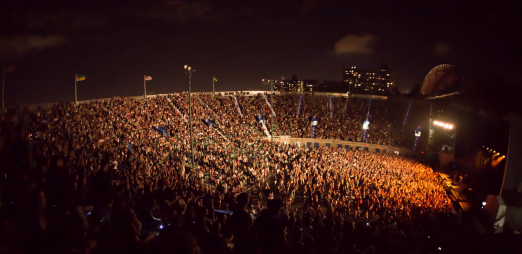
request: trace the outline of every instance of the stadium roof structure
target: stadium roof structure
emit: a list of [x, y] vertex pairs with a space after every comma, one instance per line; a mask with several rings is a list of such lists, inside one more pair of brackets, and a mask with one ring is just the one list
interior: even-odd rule
[[453, 79], [448, 74], [453, 72], [456, 68], [452, 65], [448, 64], [442, 64], [435, 67], [431, 70], [429, 72], [426, 76], [422, 84], [420, 93], [423, 95], [431, 95], [435, 88], [440, 87], [447, 85], [446, 83], [453, 83], [449, 80], [446, 80], [450, 82], [443, 82], [447, 79]]

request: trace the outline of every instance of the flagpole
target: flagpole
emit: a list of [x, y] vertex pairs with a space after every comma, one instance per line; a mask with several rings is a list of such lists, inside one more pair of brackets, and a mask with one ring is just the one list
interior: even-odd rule
[[77, 106], [77, 74], [75, 74], [75, 103]]
[[215, 77], [213, 75], [213, 97], [215, 95], [215, 91], [214, 86]]
[[144, 75], [144, 97], [145, 99], [147, 95], [146, 94], [146, 75]]

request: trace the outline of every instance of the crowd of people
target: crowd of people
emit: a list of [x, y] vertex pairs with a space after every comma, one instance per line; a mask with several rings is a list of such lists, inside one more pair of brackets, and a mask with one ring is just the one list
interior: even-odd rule
[[[182, 93], [138, 99], [120, 98], [78, 104], [61, 102], [48, 109], [34, 109], [12, 110], [2, 115], [0, 147], [1, 155], [0, 202], [0, 252], [11, 253], [198, 253], [392, 253], [423, 253], [437, 250], [431, 240], [417, 240], [443, 235], [457, 217], [452, 205], [435, 173], [425, 165], [393, 154], [380, 154], [333, 148], [310, 149], [270, 142], [263, 138], [267, 127], [255, 119], [259, 115], [269, 116], [272, 112], [267, 100], [260, 95], [249, 97], [239, 93], [233, 96], [198, 95], [192, 97], [192, 117], [189, 113], [188, 94]], [[387, 123], [381, 112], [367, 101], [347, 102], [337, 101], [336, 108], [309, 103], [299, 108], [295, 97], [275, 97], [274, 109], [276, 133], [305, 138], [310, 128], [306, 118], [312, 114], [322, 114], [324, 121], [318, 132], [319, 137], [360, 140], [359, 122], [366, 113], [374, 118], [377, 128], [368, 130], [367, 140], [386, 143], [386, 135], [379, 128], [387, 129]], [[192, 119], [192, 148], [189, 123]]]
[[[281, 135], [286, 135], [299, 138], [318, 138], [360, 142], [383, 145], [387, 145], [411, 148], [411, 144], [412, 138], [408, 139], [395, 125], [391, 117], [387, 115], [387, 105], [386, 101], [353, 99], [335, 97], [315, 96], [307, 94], [303, 95], [283, 95], [274, 97], [274, 108], [276, 112], [274, 119], [274, 133]], [[268, 118], [271, 112], [263, 96], [258, 94], [250, 98], [250, 105], [254, 105], [254, 109], [256, 113], [261, 112]], [[310, 116], [316, 116], [320, 119], [317, 125], [315, 136], [312, 136], [312, 127], [310, 123]], [[362, 129], [363, 124], [366, 120], [370, 123], [367, 130]]]

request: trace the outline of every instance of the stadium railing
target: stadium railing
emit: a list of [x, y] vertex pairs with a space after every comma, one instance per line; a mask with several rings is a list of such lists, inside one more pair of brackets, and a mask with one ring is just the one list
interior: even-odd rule
[[[421, 152], [399, 147], [387, 145], [381, 145], [359, 142], [338, 140], [336, 139], [323, 139], [301, 138], [294, 138], [286, 136], [275, 136], [274, 139], [275, 142], [285, 143], [298, 146], [304, 148], [315, 148], [316, 144], [319, 147], [324, 147], [350, 149], [359, 149], [362, 151], [366, 150], [370, 152], [385, 153], [391, 154], [394, 153], [401, 156], [417, 157], [421, 157]], [[268, 140], [265, 136], [263, 139]]]

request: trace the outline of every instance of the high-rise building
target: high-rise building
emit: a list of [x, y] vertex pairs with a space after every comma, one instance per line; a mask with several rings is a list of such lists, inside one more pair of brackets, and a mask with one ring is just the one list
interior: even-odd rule
[[390, 72], [387, 66], [383, 64], [380, 70], [376, 72], [375, 71], [365, 70], [359, 68], [353, 65], [350, 69], [343, 70], [343, 82], [347, 84], [347, 90], [353, 93], [380, 94], [384, 95], [388, 95], [390, 91], [394, 86], [393, 77], [393, 73]]

